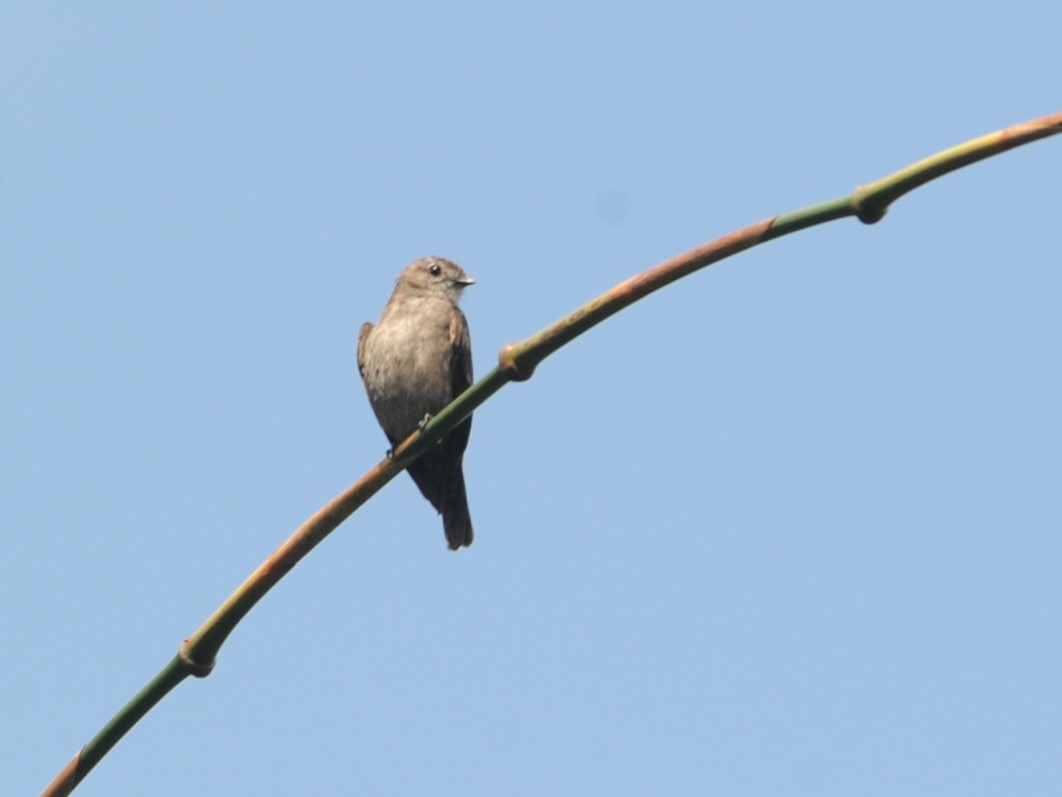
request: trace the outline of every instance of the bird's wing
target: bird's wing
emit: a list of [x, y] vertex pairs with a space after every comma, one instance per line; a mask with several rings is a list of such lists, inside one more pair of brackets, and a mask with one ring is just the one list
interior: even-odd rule
[[365, 346], [369, 334], [373, 328], [373, 324], [365, 321], [360, 329], [357, 347], [357, 361], [360, 374], [364, 377], [365, 371]]
[[449, 332], [451, 356], [450, 368], [452, 397], [455, 398], [467, 389], [473, 382], [471, 347], [469, 330], [464, 314], [458, 309], [454, 307], [455, 311], [451, 319]]
[[[449, 331], [450, 345], [450, 373], [452, 398], [455, 398], [471, 386], [473, 379], [471, 348], [469, 331], [466, 319], [460, 309], [455, 307], [451, 318]], [[459, 469], [461, 455], [467, 447], [473, 417], [469, 416], [456, 427], [443, 441], [443, 446]]]

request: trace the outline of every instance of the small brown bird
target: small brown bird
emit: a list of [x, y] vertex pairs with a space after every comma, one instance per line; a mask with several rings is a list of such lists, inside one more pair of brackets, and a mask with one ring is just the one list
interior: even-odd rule
[[[392, 445], [396, 446], [470, 386], [473, 381], [470, 338], [467, 322], [457, 303], [464, 288], [475, 283], [457, 264], [439, 257], [424, 257], [407, 266], [398, 277], [391, 297], [376, 326], [366, 323], [361, 326], [357, 352], [358, 364], [373, 411]], [[446, 538], [451, 551], [473, 543], [473, 529], [468, 508], [462, 463], [471, 428], [470, 416], [407, 469], [425, 498], [443, 517]]]

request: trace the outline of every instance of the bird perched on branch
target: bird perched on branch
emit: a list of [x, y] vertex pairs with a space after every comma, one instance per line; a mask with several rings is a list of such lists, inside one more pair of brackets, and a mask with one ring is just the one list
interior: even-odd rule
[[[475, 282], [455, 263], [439, 257], [425, 257], [410, 264], [398, 275], [393, 293], [377, 324], [364, 323], [360, 331], [357, 354], [358, 364], [373, 411], [393, 447], [398, 445], [473, 383], [470, 340], [467, 320], [457, 305], [463, 289]], [[422, 494], [442, 516], [448, 547], [454, 551], [473, 542], [473, 528], [468, 509], [462, 463], [471, 428], [470, 416], [407, 468]]]

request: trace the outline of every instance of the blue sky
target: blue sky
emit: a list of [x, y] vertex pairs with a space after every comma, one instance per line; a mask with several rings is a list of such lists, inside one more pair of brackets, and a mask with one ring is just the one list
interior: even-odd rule
[[[175, 652], [179, 643], [307, 516], [381, 458], [387, 446], [364, 397], [353, 356], [359, 324], [377, 318], [401, 266], [426, 253], [454, 258], [478, 281], [464, 296], [478, 375], [488, 371], [504, 343], [524, 337], [635, 272], [752, 221], [836, 197], [938, 150], [1060, 108], [1057, 37], [1062, 11], [1042, 2], [893, 4], [489, 4], [70, 3], [10, 1], [0, 6], [0, 354], [2, 358], [0, 632], [7, 643], [0, 685], [0, 794], [34, 794]], [[211, 678], [182, 684], [80, 786], [78, 795], [294, 794], [497, 795], [584, 794], [1057, 794], [1062, 787], [1062, 645], [1059, 641], [1062, 484], [1062, 238], [1058, 194], [1062, 141], [1047, 140], [964, 170], [905, 198], [874, 228], [846, 220], [771, 243], [682, 281], [616, 317], [548, 360], [530, 382], [507, 387], [477, 413], [465, 465], [477, 543], [456, 555], [446, 551], [440, 521], [404, 475], [348, 521], [254, 610], [229, 641]]]

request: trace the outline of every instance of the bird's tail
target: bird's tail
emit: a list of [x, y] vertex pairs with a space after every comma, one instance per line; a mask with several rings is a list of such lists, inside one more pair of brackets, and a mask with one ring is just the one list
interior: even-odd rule
[[445, 535], [450, 549], [457, 550], [461, 547], [472, 545], [474, 534], [468, 506], [463, 474], [459, 468], [443, 503], [442, 511]]
[[407, 470], [422, 493], [443, 517], [445, 535], [450, 549], [454, 550], [471, 545], [473, 538], [473, 529], [468, 507], [460, 457], [456, 462], [447, 463], [445, 457], [441, 457], [433, 452], [429, 452], [411, 465]]

